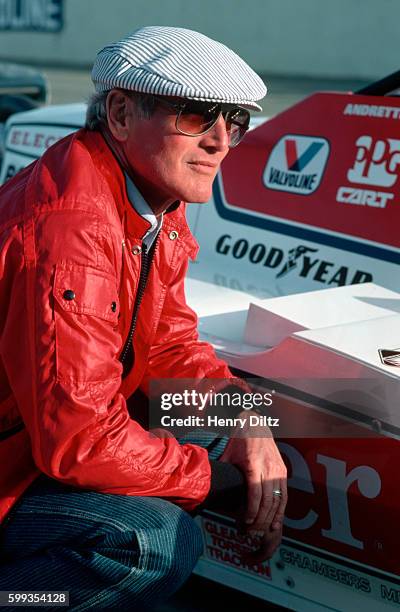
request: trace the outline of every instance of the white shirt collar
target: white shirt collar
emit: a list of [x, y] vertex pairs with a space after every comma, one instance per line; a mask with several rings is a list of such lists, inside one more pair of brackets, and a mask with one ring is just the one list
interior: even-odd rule
[[144, 236], [143, 241], [149, 249], [150, 248], [162, 226], [163, 220], [163, 213], [157, 218], [151, 208], [145, 200], [140, 192], [135, 185], [130, 177], [125, 173], [127, 193], [129, 199], [133, 207], [140, 216], [150, 223], [150, 227]]

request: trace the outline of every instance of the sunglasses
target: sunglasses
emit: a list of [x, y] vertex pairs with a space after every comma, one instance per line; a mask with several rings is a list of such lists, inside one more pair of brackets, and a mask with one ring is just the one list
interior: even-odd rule
[[160, 96], [153, 95], [153, 98], [166, 107], [171, 109], [177, 114], [176, 118], [175, 127], [179, 133], [189, 136], [199, 136], [205, 134], [213, 128], [221, 114], [224, 118], [228, 137], [228, 146], [231, 148], [235, 147], [241, 141], [249, 127], [250, 117], [250, 112], [236, 105], [228, 110], [223, 110], [223, 105], [220, 103], [212, 103], [194, 100], [190, 100], [180, 103], [171, 102]]

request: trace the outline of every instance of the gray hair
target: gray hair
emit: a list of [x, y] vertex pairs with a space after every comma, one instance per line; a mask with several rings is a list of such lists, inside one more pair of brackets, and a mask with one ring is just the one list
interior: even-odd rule
[[[96, 92], [89, 98], [86, 115], [85, 128], [92, 131], [100, 131], [102, 128], [107, 126], [107, 118], [106, 101], [110, 90], [102, 92]], [[139, 118], [150, 119], [154, 113], [156, 101], [152, 95], [127, 90], [123, 90], [125, 94], [135, 101], [135, 107], [136, 113]]]

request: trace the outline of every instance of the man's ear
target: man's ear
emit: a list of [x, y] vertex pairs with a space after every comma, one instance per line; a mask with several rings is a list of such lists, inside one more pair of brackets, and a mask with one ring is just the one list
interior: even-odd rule
[[132, 118], [132, 100], [123, 92], [120, 90], [114, 89], [109, 92], [106, 100], [107, 118], [108, 126], [111, 133], [116, 140], [121, 142], [125, 142], [129, 135], [130, 122]]

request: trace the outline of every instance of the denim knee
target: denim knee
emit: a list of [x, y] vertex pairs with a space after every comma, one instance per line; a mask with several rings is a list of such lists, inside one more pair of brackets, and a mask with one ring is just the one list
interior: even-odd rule
[[155, 602], [158, 598], [164, 599], [176, 591], [185, 581], [189, 577], [203, 550], [203, 542], [201, 530], [190, 515], [177, 506], [165, 500], [157, 498], [147, 498], [146, 509], [146, 525], [140, 528], [136, 525], [135, 534], [139, 543], [140, 550], [139, 571], [145, 572], [143, 577], [146, 583], [151, 583], [152, 598]]
[[176, 539], [174, 544], [166, 538], [165, 557], [168, 561], [168, 574], [170, 578], [176, 577], [185, 580], [188, 578], [203, 551], [203, 540], [201, 530], [192, 517], [182, 510], [179, 509], [179, 524], [176, 535]]
[[56, 587], [71, 591], [71, 609], [81, 612], [90, 609], [112, 609], [116, 606], [139, 606], [142, 611], [172, 595], [190, 575], [203, 549], [201, 531], [191, 516], [177, 505], [160, 498], [112, 495], [93, 492], [64, 491], [63, 487], [49, 483], [49, 487], [26, 496], [14, 514], [5, 531], [1, 551], [9, 558], [0, 575], [0, 582], [20, 589], [23, 585], [42, 590], [51, 578]]

